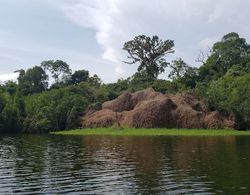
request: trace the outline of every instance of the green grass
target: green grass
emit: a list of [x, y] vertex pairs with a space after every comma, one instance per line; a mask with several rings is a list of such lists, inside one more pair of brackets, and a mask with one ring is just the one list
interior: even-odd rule
[[225, 130], [214, 130], [192, 129], [131, 129], [125, 128], [127, 129], [118, 130], [111, 128], [97, 128], [95, 129], [81, 129], [71, 130], [65, 131], [51, 132], [51, 134], [62, 135], [96, 135], [123, 136], [241, 136], [246, 135], [250, 136], [250, 131]]

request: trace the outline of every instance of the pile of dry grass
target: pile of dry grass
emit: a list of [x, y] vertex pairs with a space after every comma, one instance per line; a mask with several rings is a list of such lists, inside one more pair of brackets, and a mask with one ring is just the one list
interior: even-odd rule
[[204, 125], [206, 128], [213, 129], [219, 129], [227, 127], [228, 128], [234, 128], [235, 124], [234, 119], [229, 119], [224, 117], [219, 113], [216, 111], [209, 113], [205, 116], [204, 121]]
[[83, 127], [89, 127], [93, 128], [100, 127], [109, 127], [113, 125], [116, 121], [116, 113], [111, 110], [107, 109], [105, 109], [92, 113], [87, 113], [83, 119]]
[[145, 101], [150, 101], [155, 99], [156, 98], [160, 98], [160, 97], [164, 98], [166, 96], [161, 93], [157, 92], [155, 92], [152, 88], [148, 88], [148, 89], [140, 91], [133, 93], [131, 99], [131, 103], [133, 106], [134, 107], [141, 103]]
[[93, 113], [86, 114], [83, 121], [83, 125], [86, 127], [109, 127], [119, 123], [123, 126], [128, 127], [143, 128], [233, 128], [234, 124], [234, 120], [225, 118], [217, 112], [209, 112], [206, 106], [203, 102], [199, 101], [191, 95], [187, 93], [181, 93], [173, 96], [169, 96], [156, 92], [152, 89], [146, 89], [148, 90], [139, 91], [133, 94], [126, 92], [114, 100], [106, 102], [102, 105], [102, 110]]
[[122, 121], [121, 122], [124, 126], [140, 128], [144, 127], [146, 128], [161, 127], [165, 127], [172, 128], [176, 126], [175, 110], [176, 106], [172, 101], [172, 100], [167, 97], [156, 97], [155, 99], [143, 101], [137, 104], [133, 110], [134, 111], [127, 112], [122, 115], [125, 115]]
[[120, 112], [128, 110], [132, 110], [133, 108], [133, 106], [131, 102], [132, 94], [128, 92], [124, 92], [124, 93], [115, 99], [111, 101], [108, 101], [104, 103], [103, 102], [102, 109], [107, 109], [111, 110], [115, 112]]
[[206, 114], [207, 110], [205, 105], [199, 101], [189, 94], [185, 93], [181, 93], [180, 94], [176, 94], [176, 95], [171, 97], [177, 106], [178, 105], [177, 110], [176, 108], [177, 122], [177, 127], [180, 128], [203, 128], [204, 124], [203, 125], [203, 120]]

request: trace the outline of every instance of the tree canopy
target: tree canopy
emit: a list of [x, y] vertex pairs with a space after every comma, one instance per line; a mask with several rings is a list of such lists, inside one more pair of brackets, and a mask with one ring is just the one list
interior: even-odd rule
[[124, 44], [123, 49], [127, 51], [129, 55], [128, 58], [131, 61], [125, 61], [125, 63], [133, 64], [138, 62], [139, 64], [137, 71], [140, 72], [145, 71], [148, 76], [153, 80], [157, 79], [158, 75], [163, 72], [164, 72], [169, 63], [167, 62], [165, 58], [166, 54], [175, 52], [174, 51], [173, 49], [174, 45], [174, 41], [170, 40], [164, 40], [166, 41], [160, 40], [158, 36], [153, 36], [152, 38], [144, 35], [139, 35], [141, 36], [136, 36], [134, 39], [129, 41]]
[[24, 70], [19, 70], [19, 75], [18, 79], [19, 87], [21, 91], [24, 95], [28, 95], [36, 93], [39, 93], [46, 90], [48, 86], [48, 76], [42, 68], [38, 66], [36, 66], [34, 67], [29, 69], [25, 72]]
[[200, 78], [200, 79], [205, 81], [206, 82], [219, 78], [226, 74], [226, 73], [231, 67], [236, 66], [240, 66], [242, 70], [245, 69], [249, 69], [250, 55], [250, 46], [246, 41], [244, 38], [240, 38], [238, 34], [234, 32], [226, 34], [222, 37], [221, 41], [215, 43], [212, 48], [212, 52], [210, 56], [208, 58], [204, 65], [201, 66], [199, 70]]
[[68, 64], [65, 62], [61, 60], [55, 60], [57, 61], [51, 60], [47, 60], [49, 61], [44, 61], [41, 63], [41, 67], [46, 71], [47, 70], [51, 73], [53, 78], [54, 78], [56, 83], [60, 81], [60, 79], [66, 79], [71, 73], [71, 69], [70, 69]]
[[172, 69], [169, 74], [168, 77], [172, 79], [178, 79], [182, 77], [186, 72], [188, 68], [188, 65], [180, 58], [177, 59], [171, 62], [173, 63], [170, 64], [170, 68]]
[[78, 84], [82, 82], [87, 81], [89, 78], [89, 71], [85, 70], [77, 70], [79, 71], [75, 71], [71, 76], [70, 81], [71, 84]]

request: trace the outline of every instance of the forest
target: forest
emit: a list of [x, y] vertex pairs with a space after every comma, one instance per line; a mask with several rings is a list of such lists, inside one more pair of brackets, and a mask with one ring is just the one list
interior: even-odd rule
[[[234, 31], [225, 35], [209, 49], [209, 52], [201, 52], [201, 56], [197, 59], [201, 64], [200, 68], [196, 68], [188, 64], [181, 58], [168, 62], [167, 57], [171, 55], [174, 51], [174, 40], [162, 40], [157, 36], [148, 37], [144, 35], [140, 35], [129, 41], [124, 44], [123, 48], [128, 54], [128, 59], [125, 63], [138, 65], [137, 73], [128, 78], [124, 79], [120, 79], [116, 82], [107, 84], [103, 83], [98, 75], [90, 75], [88, 70], [79, 70], [72, 72], [70, 65], [61, 60], [51, 60], [40, 62], [42, 63], [26, 70], [16, 70], [19, 74], [17, 81], [8, 81], [0, 85], [0, 133], [44, 133], [61, 130], [73, 129], [81, 127], [81, 119], [89, 109], [100, 109], [102, 103], [115, 98], [125, 91], [129, 91], [133, 92], [148, 88], [152, 88], [156, 91], [167, 94], [174, 94], [185, 91], [200, 99], [204, 100], [211, 111], [215, 110], [219, 111], [222, 115], [234, 117], [236, 122], [236, 128], [240, 130], [250, 130], [250, 46], [245, 39], [241, 37]], [[171, 69], [167, 79], [159, 79], [158, 76], [165, 71], [167, 67]]]

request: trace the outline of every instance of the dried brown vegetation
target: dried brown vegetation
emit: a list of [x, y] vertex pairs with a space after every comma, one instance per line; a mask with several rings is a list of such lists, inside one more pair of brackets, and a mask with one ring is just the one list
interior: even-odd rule
[[118, 124], [125, 127], [146, 128], [214, 128], [212, 129], [230, 128], [234, 128], [234, 120], [226, 118], [217, 112], [209, 112], [205, 104], [188, 93], [181, 93], [174, 95], [166, 95], [156, 92], [152, 88], [134, 93], [124, 92], [122, 95], [115, 99], [104, 103], [101, 110], [94, 112], [87, 113], [83, 120], [83, 127], [109, 127]]

